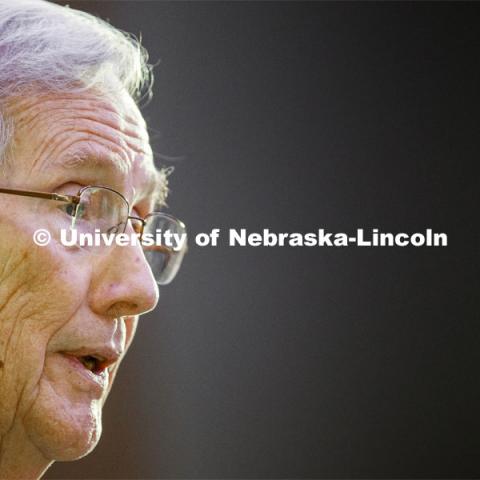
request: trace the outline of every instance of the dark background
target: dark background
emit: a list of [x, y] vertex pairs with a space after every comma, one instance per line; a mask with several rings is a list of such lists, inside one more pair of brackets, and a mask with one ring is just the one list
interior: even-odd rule
[[334, 232], [376, 227], [390, 232], [432, 230], [449, 233], [448, 248], [197, 248], [193, 243], [177, 280], [162, 291], [158, 310], [143, 318], [133, 346], [121, 370], [104, 413], [104, 434], [96, 451], [81, 461], [53, 466], [46, 478], [267, 478], [478, 477], [480, 473], [480, 366], [478, 197], [480, 4], [399, 3], [71, 1], [69, 5], [109, 18], [113, 25], [141, 35], [156, 67], [155, 98], [144, 110], [157, 154], [178, 157], [171, 183], [170, 211], [186, 222], [191, 233], [245, 227], [252, 231], [305, 232], [323, 228]]

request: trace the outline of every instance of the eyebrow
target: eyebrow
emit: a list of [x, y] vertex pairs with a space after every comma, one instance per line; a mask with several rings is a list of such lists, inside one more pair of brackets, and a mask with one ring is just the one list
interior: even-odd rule
[[[99, 155], [86, 151], [80, 151], [73, 153], [68, 153], [57, 160], [53, 165], [59, 166], [65, 170], [77, 170], [86, 169], [91, 171], [100, 169], [106, 173], [115, 173], [118, 178], [125, 177], [131, 170], [131, 165], [120, 155], [114, 152], [110, 152], [110, 155]], [[167, 189], [167, 180], [164, 170], [159, 170], [156, 167], [149, 172], [148, 178], [141, 190], [143, 194], [142, 197], [150, 197], [155, 208], [162, 208], [165, 204]]]
[[130, 168], [128, 164], [122, 156], [112, 151], [109, 155], [97, 155], [87, 151], [83, 151], [79, 151], [65, 154], [60, 157], [57, 161], [53, 162], [53, 166], [59, 166], [67, 170], [80, 169], [97, 169], [99, 168], [106, 171], [115, 172], [120, 175], [128, 174]]

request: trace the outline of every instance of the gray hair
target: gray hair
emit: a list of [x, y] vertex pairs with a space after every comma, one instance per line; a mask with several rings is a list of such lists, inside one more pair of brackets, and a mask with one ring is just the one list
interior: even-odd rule
[[148, 54], [134, 36], [120, 31], [101, 19], [87, 13], [40, 0], [0, 0], [0, 159], [4, 154], [12, 132], [12, 122], [2, 115], [2, 107], [9, 98], [34, 92], [78, 92], [97, 87], [108, 92], [119, 88], [127, 90], [137, 102], [146, 96], [150, 96], [153, 79], [152, 68], [148, 63]]

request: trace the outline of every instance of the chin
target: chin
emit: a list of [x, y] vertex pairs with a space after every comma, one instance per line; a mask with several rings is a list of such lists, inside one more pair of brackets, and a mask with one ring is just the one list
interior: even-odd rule
[[103, 403], [102, 399], [76, 398], [72, 399], [62, 395], [62, 388], [56, 390], [55, 386], [46, 381], [41, 381], [40, 390], [25, 419], [24, 424], [28, 435], [33, 444], [41, 451], [45, 458], [56, 461], [69, 461], [78, 459], [90, 453], [96, 446], [100, 438], [102, 430], [102, 407]]

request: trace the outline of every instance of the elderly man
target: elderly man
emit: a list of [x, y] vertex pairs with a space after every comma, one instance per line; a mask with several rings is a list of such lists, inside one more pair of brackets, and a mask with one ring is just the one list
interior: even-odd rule
[[[165, 198], [167, 170], [155, 170], [145, 124], [136, 104], [141, 95], [149, 92], [151, 74], [144, 50], [136, 41], [90, 15], [40, 0], [0, 0], [0, 150], [1, 154], [0, 207], [0, 478], [38, 478], [54, 460], [74, 460], [93, 450], [101, 434], [101, 411], [117, 369], [134, 335], [139, 315], [154, 309], [158, 299], [158, 284], [169, 283], [178, 269], [183, 253], [158, 244], [148, 248], [138, 243], [107, 246], [66, 246], [61, 241], [61, 231], [71, 229], [85, 233], [132, 234], [161, 229], [184, 233], [184, 225], [170, 216], [156, 211]], [[38, 246], [32, 239], [38, 229], [48, 231], [52, 238], [48, 245]]]

